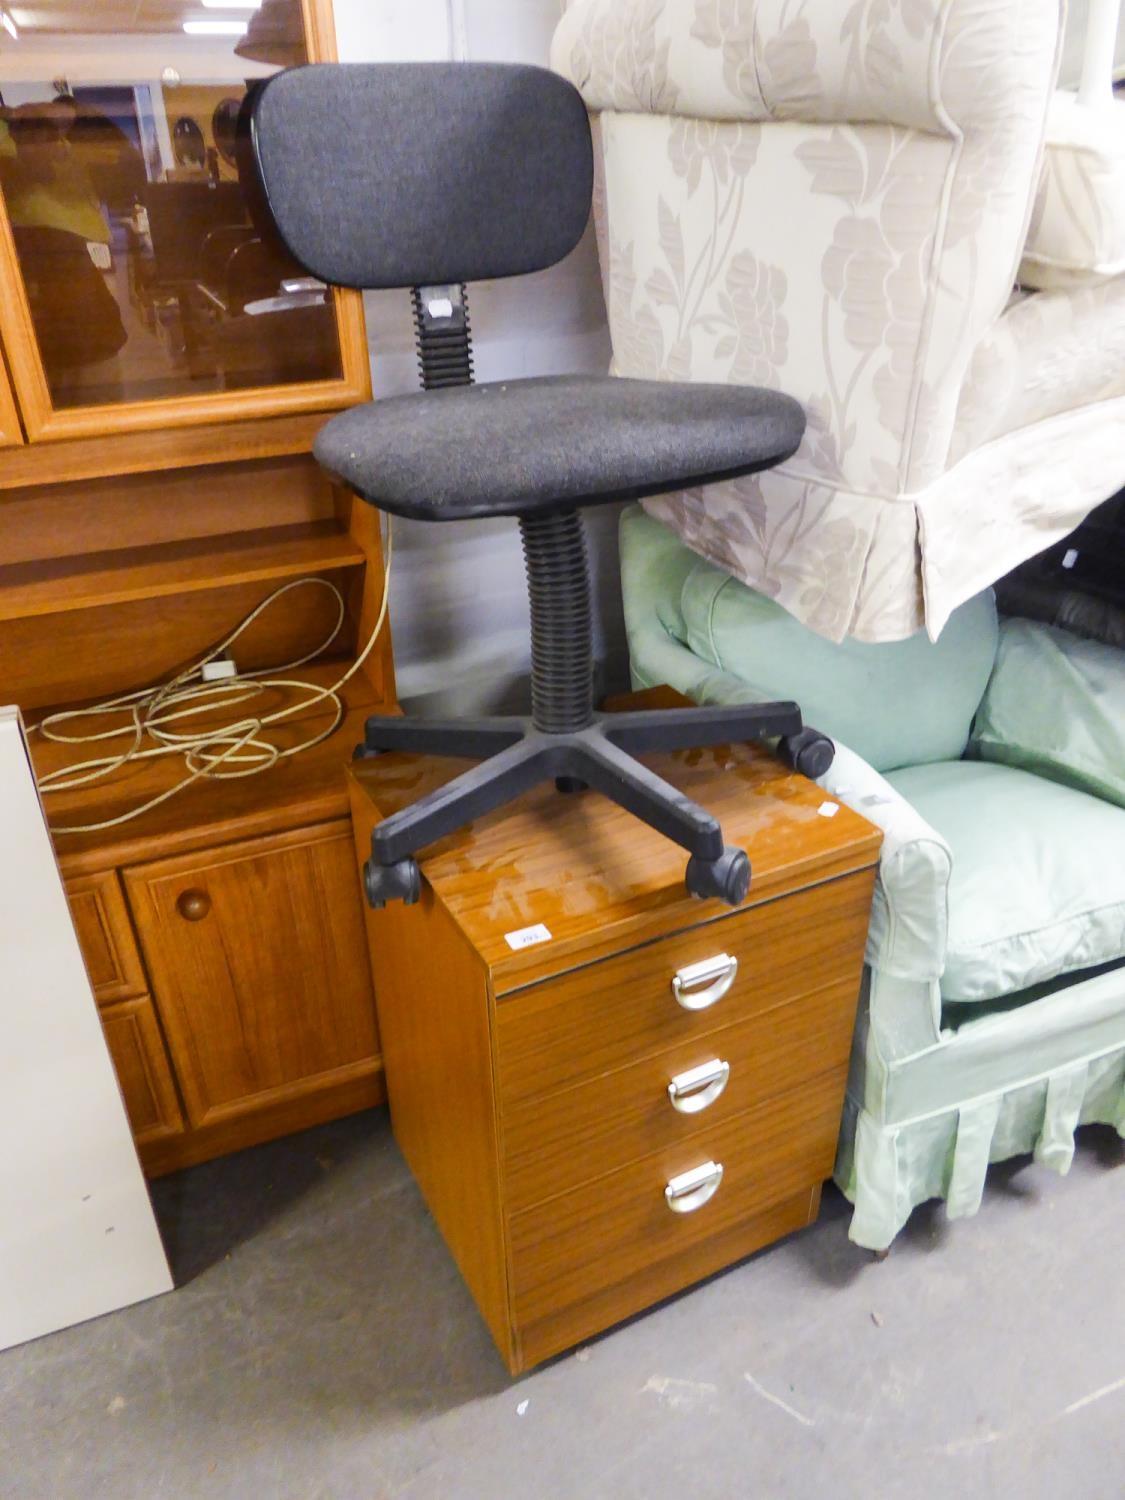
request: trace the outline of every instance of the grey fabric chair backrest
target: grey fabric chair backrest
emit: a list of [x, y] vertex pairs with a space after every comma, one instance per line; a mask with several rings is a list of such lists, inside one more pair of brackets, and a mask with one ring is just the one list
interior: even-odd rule
[[290, 251], [309, 271], [332, 284], [363, 288], [409, 287], [512, 276], [545, 268], [559, 261], [577, 244], [589, 218], [593, 174], [591, 138], [585, 105], [572, 85], [542, 68], [488, 63], [318, 64], [276, 74], [260, 89], [250, 112], [253, 145], [272, 214]]

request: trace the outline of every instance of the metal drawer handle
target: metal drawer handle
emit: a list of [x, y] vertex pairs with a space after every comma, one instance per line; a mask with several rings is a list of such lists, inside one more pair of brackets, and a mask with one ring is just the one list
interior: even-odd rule
[[667, 1091], [673, 1108], [683, 1114], [696, 1114], [706, 1109], [720, 1097], [726, 1088], [730, 1075], [730, 1064], [724, 1060], [715, 1059], [676, 1076], [669, 1083]]
[[696, 1011], [707, 1009], [721, 999], [731, 987], [738, 970], [738, 959], [730, 955], [723, 953], [681, 969], [672, 977], [671, 986], [676, 1000], [685, 1010]]
[[717, 1192], [723, 1177], [723, 1165], [708, 1161], [699, 1167], [675, 1177], [668, 1182], [665, 1189], [665, 1198], [669, 1209], [677, 1213], [691, 1213], [703, 1207]]

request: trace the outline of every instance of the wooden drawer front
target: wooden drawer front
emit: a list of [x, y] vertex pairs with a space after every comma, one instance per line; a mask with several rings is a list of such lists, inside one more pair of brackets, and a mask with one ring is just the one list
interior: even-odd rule
[[151, 973], [158, 1012], [176, 1062], [178, 1082], [192, 1125], [210, 1124], [382, 1071], [350, 825], [344, 821], [270, 836], [126, 870], [126, 885]]
[[[583, 968], [502, 998], [497, 1005], [497, 1059], [500, 1098], [505, 1114], [518, 1103], [628, 1064], [657, 1051], [686, 1042], [837, 982], [858, 982], [875, 871], [866, 871], [749, 910]], [[738, 973], [728, 992], [708, 1010], [683, 1009], [672, 992], [672, 977], [684, 968], [724, 952], [738, 959]]]
[[[712, 1129], [778, 1095], [831, 1072], [842, 1089], [847, 1070], [858, 995], [858, 981], [853, 978], [751, 1019], [685, 1042], [577, 1086], [515, 1105], [503, 1121], [506, 1194], [510, 1212], [522, 1210], [615, 1170], [643, 1156]], [[668, 1093], [670, 1081], [708, 1063], [726, 1063], [730, 1072], [723, 1092], [698, 1113], [676, 1111]]]
[[116, 1003], [104, 1008], [101, 1017], [104, 1033], [122, 1091], [134, 1137], [140, 1143], [183, 1132], [184, 1124], [165, 1047], [150, 999], [145, 996]]
[[[531, 1323], [645, 1275], [665, 1260], [676, 1261], [687, 1251], [803, 1192], [812, 1193], [832, 1170], [842, 1104], [844, 1080], [829, 1076], [648, 1156], [616, 1172], [513, 1217], [510, 1223], [514, 1305], [517, 1324]], [[671, 1212], [664, 1195], [667, 1182], [710, 1161], [723, 1165], [723, 1178], [712, 1199], [692, 1213]]]
[[647, 1264], [618, 1283], [603, 1286], [580, 1301], [550, 1309], [533, 1323], [527, 1322], [518, 1325], [513, 1373], [518, 1373], [575, 1346], [631, 1316], [648, 1309], [710, 1275], [723, 1270], [780, 1239], [816, 1221], [821, 1187], [805, 1188], [761, 1212], [740, 1219], [701, 1242], [688, 1243], [667, 1258]]
[[144, 993], [147, 987], [142, 964], [136, 946], [117, 872], [109, 871], [67, 880], [66, 889], [73, 920], [93, 989], [99, 1002], [104, 1003]]

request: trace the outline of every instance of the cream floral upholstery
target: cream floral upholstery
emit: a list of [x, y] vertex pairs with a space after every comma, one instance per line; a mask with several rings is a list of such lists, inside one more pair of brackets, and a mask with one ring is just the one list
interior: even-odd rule
[[[572, 0], [556, 33], [552, 64], [578, 85], [595, 117], [600, 179], [596, 206], [615, 368], [622, 375], [757, 383], [794, 394], [810, 413], [806, 440], [791, 462], [767, 474], [645, 502], [694, 550], [776, 600], [829, 639], [898, 640], [925, 626], [935, 638], [954, 609], [1018, 563], [1063, 536], [1125, 479], [1125, 363], [1120, 358], [1125, 302], [1114, 282], [1033, 310], [1012, 296], [1040, 188], [1042, 151], [1062, 40], [1063, 0]], [[1077, 351], [1088, 330], [1095, 342], [1094, 370]]]
[[1072, 293], [1054, 292], [1016, 297], [1003, 317], [987, 333], [975, 351], [961, 395], [950, 452], [954, 463], [994, 439], [1071, 411], [1125, 395], [1125, 276]]
[[1049, 116], [1044, 168], [1020, 273], [1021, 284], [1037, 288], [1062, 288], [1085, 285], [1125, 274], [1125, 100], [1118, 100], [1097, 111], [1082, 107], [1074, 94], [1059, 92], [1053, 100]]

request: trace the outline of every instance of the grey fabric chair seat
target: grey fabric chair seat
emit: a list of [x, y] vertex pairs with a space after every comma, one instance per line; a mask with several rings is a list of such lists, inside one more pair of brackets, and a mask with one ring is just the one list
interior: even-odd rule
[[453, 520], [500, 515], [527, 515], [648, 495], [756, 471], [784, 460], [797, 449], [806, 423], [801, 406], [786, 396], [757, 388], [706, 384], [681, 384], [602, 377], [562, 376], [459, 387], [389, 398], [354, 408], [332, 419], [319, 433], [314, 450], [320, 463], [377, 506], [398, 515], [427, 520]]

